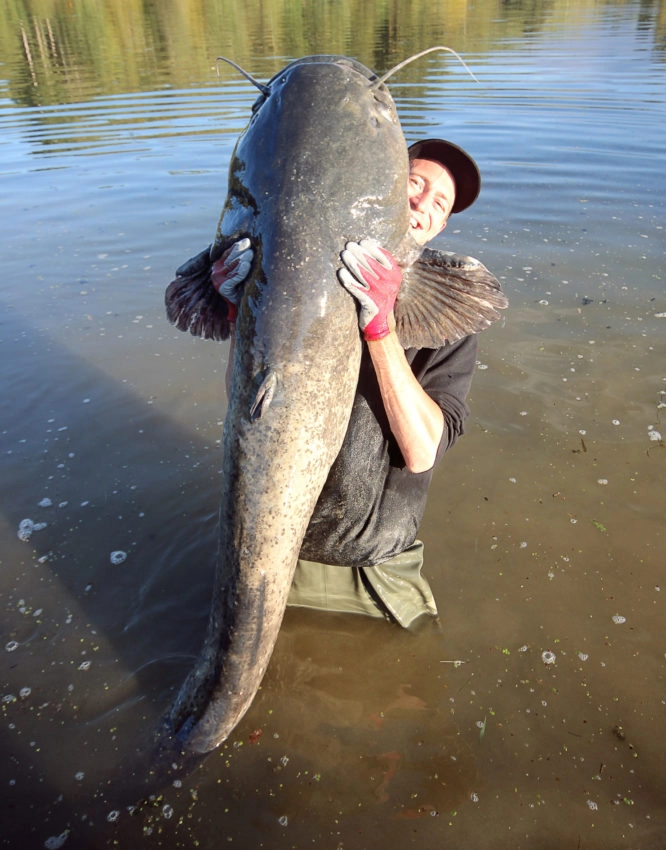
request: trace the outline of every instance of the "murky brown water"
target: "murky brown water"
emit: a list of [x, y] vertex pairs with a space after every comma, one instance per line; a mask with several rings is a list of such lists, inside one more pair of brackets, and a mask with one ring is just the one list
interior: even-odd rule
[[[531, 10], [446, 5], [426, 36], [415, 23], [418, 4], [397, 5], [390, 29], [403, 35], [373, 53], [357, 32], [386, 32], [380, 8], [342, 3], [348, 24], [313, 11], [296, 40], [287, 3], [271, 5], [276, 19], [248, 14], [215, 42], [202, 22], [229, 18], [225, 4], [185, 4], [182, 18], [154, 21], [126, 2], [122, 16], [100, 20], [26, 2], [22, 22], [0, 12], [0, 41], [8, 58], [1, 121], [2, 220], [6, 251], [0, 297], [2, 420], [0, 591], [2, 602], [1, 847], [311, 847], [586, 848], [655, 850], [666, 845], [664, 711], [664, 403], [666, 388], [664, 275], [663, 10], [660, 5]], [[436, 58], [392, 84], [408, 138], [446, 133], [475, 152], [486, 178], [479, 204], [448, 228], [441, 246], [478, 256], [500, 276], [512, 302], [504, 323], [482, 334], [467, 433], [438, 470], [421, 533], [443, 624], [413, 636], [375, 621], [289, 611], [261, 693], [229, 741], [186, 775], [154, 781], [153, 798], [138, 806], [143, 749], [197, 653], [207, 619], [214, 553], [226, 347], [186, 338], [165, 324], [161, 297], [174, 267], [209, 241], [221, 206], [227, 159], [254, 97], [246, 83], [227, 77], [219, 84], [205, 55], [232, 54], [264, 79], [293, 56], [339, 49], [380, 69], [438, 41], [459, 49], [484, 78], [484, 88]], [[20, 522], [38, 523], [29, 539], [18, 539]], [[178, 34], [196, 60], [169, 47]], [[104, 55], [85, 49], [104, 31]]]

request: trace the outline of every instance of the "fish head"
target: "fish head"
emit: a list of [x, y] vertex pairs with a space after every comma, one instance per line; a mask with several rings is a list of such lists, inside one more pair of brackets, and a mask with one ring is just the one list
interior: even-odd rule
[[[377, 75], [355, 60], [340, 56], [311, 56], [292, 62], [269, 80], [253, 107], [251, 119], [237, 143], [230, 165], [229, 196], [218, 230], [227, 238], [236, 233], [261, 238], [269, 231], [275, 232], [276, 222], [284, 221], [293, 242], [302, 230], [312, 235], [312, 215], [321, 220], [321, 231], [336, 235], [335, 256], [349, 239], [357, 241], [371, 235], [393, 252], [408, 231], [409, 207], [407, 197], [408, 161], [407, 148], [394, 101], [386, 85], [377, 85]], [[320, 239], [319, 248], [326, 250]], [[273, 223], [268, 229], [266, 219]]]

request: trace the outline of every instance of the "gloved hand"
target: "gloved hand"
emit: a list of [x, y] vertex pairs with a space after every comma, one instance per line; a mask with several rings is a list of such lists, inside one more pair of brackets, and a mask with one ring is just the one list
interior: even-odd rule
[[228, 309], [227, 317], [230, 322], [235, 322], [238, 304], [242, 293], [242, 286], [249, 272], [254, 256], [250, 241], [247, 237], [236, 242], [213, 264], [211, 275], [213, 285], [217, 292], [227, 301]]
[[349, 241], [340, 256], [345, 267], [339, 270], [338, 275], [341, 283], [358, 301], [360, 305], [359, 325], [366, 340], [380, 340], [390, 333], [389, 323], [402, 278], [402, 271], [390, 253], [382, 248], [376, 241], [367, 238], [358, 243]]

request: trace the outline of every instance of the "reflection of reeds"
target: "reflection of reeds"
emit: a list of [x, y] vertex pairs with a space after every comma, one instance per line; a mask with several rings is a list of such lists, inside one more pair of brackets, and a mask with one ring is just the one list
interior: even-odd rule
[[[41, 20], [36, 18], [32, 21], [34, 25], [34, 39], [40, 58], [42, 66], [46, 69], [57, 61], [57, 42], [49, 18]], [[23, 21], [20, 26], [23, 49], [27, 66], [34, 86], [38, 87], [39, 83], [38, 77], [30, 46], [30, 42]]]
[[[9, 75], [10, 97], [25, 105], [70, 103], [90, 96], [153, 90], [165, 86], [180, 88], [202, 83], [215, 85], [215, 56], [228, 56], [264, 82], [289, 59], [312, 53], [339, 53], [352, 56], [380, 74], [414, 53], [437, 44], [446, 44], [467, 57], [509, 48], [514, 39], [560, 22], [573, 27], [599, 7], [595, 0], [585, 0], [573, 6], [566, 0], [535, 0], [508, 4], [499, 0], [448, 0], [434, 4], [429, 0], [339, 0], [334, 10], [330, 4], [292, 0], [179, 0], [151, 5], [138, 0], [106, 0], [103, 4], [78, 0], [18, 0], [11, 4], [0, 4], [0, 51]], [[401, 70], [399, 82], [418, 86], [430, 66], [442, 67], [442, 58], [435, 56]]]
[[23, 23], [20, 23], [22, 42], [26, 59], [34, 85], [37, 86], [38, 84], [28, 40]]

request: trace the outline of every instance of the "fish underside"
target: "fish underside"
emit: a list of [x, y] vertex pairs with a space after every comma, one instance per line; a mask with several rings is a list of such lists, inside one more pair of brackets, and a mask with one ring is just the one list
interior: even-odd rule
[[230, 165], [228, 193], [213, 244], [181, 267], [166, 292], [167, 317], [179, 328], [206, 338], [227, 339], [230, 330], [226, 304], [211, 284], [211, 266], [238, 238], [250, 238], [255, 256], [238, 308], [228, 410], [223, 429], [223, 462], [218, 551], [209, 622], [205, 642], [166, 719], [168, 733], [186, 752], [205, 753], [225, 740], [250, 706], [265, 672], [278, 635], [301, 544], [319, 494], [344, 438], [357, 382], [362, 347], [355, 302], [338, 281], [339, 256], [346, 242], [372, 236], [391, 252], [404, 268], [404, 278], [395, 311], [398, 332], [404, 347], [434, 347], [487, 327], [507, 304], [496, 279], [477, 260], [419, 248], [409, 234], [408, 150], [388, 88], [359, 62], [340, 56], [311, 56], [291, 63], [269, 81], [253, 108], [249, 124], [237, 142]]

